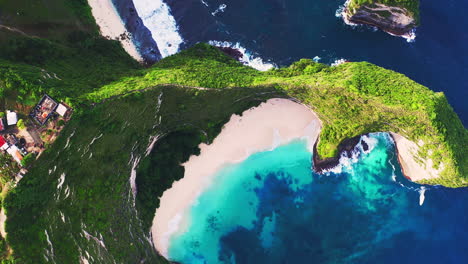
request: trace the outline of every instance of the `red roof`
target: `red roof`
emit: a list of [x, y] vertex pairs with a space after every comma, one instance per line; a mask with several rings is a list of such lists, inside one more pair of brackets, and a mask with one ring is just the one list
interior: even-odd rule
[[3, 146], [6, 142], [6, 141], [3, 136], [0, 135], [0, 147]]

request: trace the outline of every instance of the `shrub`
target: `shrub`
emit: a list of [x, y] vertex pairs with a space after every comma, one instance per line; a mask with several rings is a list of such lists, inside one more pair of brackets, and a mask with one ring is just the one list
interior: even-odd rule
[[20, 130], [21, 128], [21, 130], [26, 128], [26, 126], [23, 119], [20, 119], [19, 121], [18, 119], [17, 126]]
[[21, 164], [24, 167], [28, 167], [35, 159], [36, 154], [30, 153], [28, 154], [22, 159]]

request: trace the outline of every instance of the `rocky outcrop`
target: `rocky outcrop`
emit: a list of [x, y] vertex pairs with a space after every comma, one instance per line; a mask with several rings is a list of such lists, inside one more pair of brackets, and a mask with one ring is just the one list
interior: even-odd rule
[[369, 5], [362, 5], [354, 8], [350, 3], [352, 1], [348, 1], [343, 13], [343, 18], [347, 24], [364, 24], [374, 26], [390, 34], [410, 38], [414, 38], [414, 29], [417, 27], [418, 23], [417, 19], [412, 12], [402, 7], [383, 5], [385, 4], [376, 3]]

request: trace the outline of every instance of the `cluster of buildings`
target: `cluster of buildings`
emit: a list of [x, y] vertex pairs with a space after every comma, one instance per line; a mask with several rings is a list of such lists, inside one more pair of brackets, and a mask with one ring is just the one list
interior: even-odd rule
[[19, 142], [17, 138], [12, 134], [6, 138], [2, 135], [0, 135], [0, 149], [12, 156], [15, 161], [20, 164], [24, 156], [28, 154], [25, 148], [17, 145], [18, 141]]
[[[0, 136], [0, 149], [12, 156], [14, 160], [20, 164], [23, 158], [28, 153], [24, 147], [24, 143], [22, 147], [19, 139], [13, 134], [4, 134]], [[4, 131], [8, 127], [17, 125], [18, 120], [17, 113], [12, 111], [6, 110], [6, 126], [3, 118], [0, 118], [0, 131]]]
[[47, 129], [46, 125], [49, 119], [60, 116], [65, 119], [69, 118], [69, 107], [65, 106], [64, 104], [58, 103], [46, 94], [42, 98], [39, 102], [31, 111], [29, 115], [32, 119], [36, 121], [39, 125], [28, 127], [27, 131], [15, 129], [14, 128], [18, 123], [18, 116], [16, 112], [6, 110], [5, 118], [0, 118], [0, 149], [11, 156], [19, 165], [26, 155], [30, 152], [40, 153], [43, 149], [43, 143], [40, 136], [41, 130]]

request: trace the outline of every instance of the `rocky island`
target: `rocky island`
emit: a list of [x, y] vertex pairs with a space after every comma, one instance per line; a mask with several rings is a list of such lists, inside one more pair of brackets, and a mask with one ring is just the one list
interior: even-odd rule
[[390, 34], [403, 37], [409, 39], [415, 38], [414, 31], [419, 24], [419, 0], [406, 0], [402, 1], [392, 0], [348, 0], [345, 5], [345, 8], [343, 12], [343, 18], [347, 24], [362, 24], [374, 26]]

